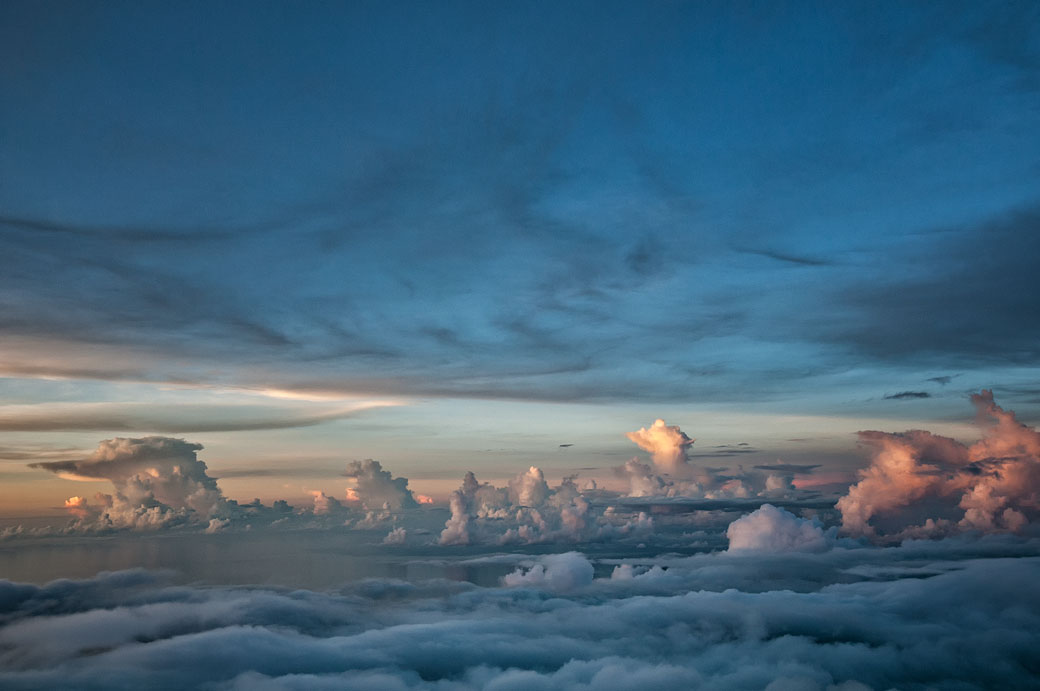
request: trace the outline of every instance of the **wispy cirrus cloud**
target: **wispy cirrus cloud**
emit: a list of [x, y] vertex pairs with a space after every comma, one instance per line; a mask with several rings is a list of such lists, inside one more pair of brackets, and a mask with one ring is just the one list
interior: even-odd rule
[[317, 410], [281, 409], [270, 406], [201, 405], [183, 404], [162, 405], [141, 403], [65, 403], [0, 406], [0, 431], [40, 432], [49, 431], [97, 431], [171, 433], [230, 432], [307, 427], [356, 416], [366, 411], [401, 404], [393, 401], [366, 401], [345, 405], [325, 406]]

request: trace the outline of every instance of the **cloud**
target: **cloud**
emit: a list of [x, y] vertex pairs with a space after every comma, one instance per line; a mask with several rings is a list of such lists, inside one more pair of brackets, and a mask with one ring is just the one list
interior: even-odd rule
[[0, 431], [40, 432], [45, 431], [141, 431], [161, 433], [225, 432], [284, 429], [307, 427], [347, 418], [374, 408], [397, 405], [390, 401], [364, 401], [345, 406], [325, 407], [318, 412], [301, 413], [297, 411], [258, 406], [179, 405], [123, 404], [96, 403], [18, 406], [4, 406], [0, 413]]
[[1037, 540], [948, 540], [885, 548], [837, 548], [825, 552], [723, 553], [647, 558], [615, 566], [611, 578], [594, 578], [597, 564], [580, 552], [539, 556], [506, 577], [505, 588], [435, 582], [368, 581], [325, 592], [270, 587], [173, 585], [160, 574], [138, 571], [99, 574], [96, 578], [31, 585], [0, 581], [0, 686], [23, 690], [68, 687], [90, 690], [132, 685], [137, 688], [314, 689], [350, 687], [450, 691], [515, 688], [613, 690], [640, 688], [737, 690], [794, 688], [817, 691], [905, 688], [1026, 688], [1036, 676], [1035, 650], [1040, 643], [1040, 595], [1034, 585], [1040, 572]]
[[652, 467], [634, 458], [615, 470], [615, 475], [626, 480], [629, 485], [628, 497], [637, 498], [651, 497], [726, 500], [762, 497], [777, 499], [795, 498], [801, 494], [794, 485], [795, 476], [811, 473], [817, 465], [789, 465], [781, 463], [755, 466], [749, 471], [738, 465], [736, 470], [709, 467], [685, 466], [678, 477], [668, 473], [658, 474]]
[[592, 563], [583, 555], [577, 552], [566, 553], [549, 555], [542, 557], [528, 569], [519, 568], [502, 579], [505, 586], [512, 587], [536, 587], [558, 592], [564, 592], [592, 584], [594, 569]]
[[799, 518], [790, 512], [765, 503], [757, 510], [731, 523], [726, 531], [730, 551], [757, 551], [778, 552], [801, 551], [822, 551], [833, 545], [833, 531], [825, 532], [819, 520]]
[[687, 450], [695, 441], [682, 432], [678, 426], [668, 426], [663, 419], [657, 419], [650, 428], [641, 428], [637, 431], [628, 433], [627, 438], [652, 455], [653, 462], [662, 471], [675, 474], [680, 471], [688, 462]]
[[835, 262], [825, 259], [821, 259], [765, 249], [740, 248], [739, 252], [761, 256], [781, 262], [798, 266], [818, 267], [831, 265]]
[[[109, 480], [115, 488], [115, 495], [96, 495], [100, 502], [98, 524], [113, 527], [158, 527], [191, 519], [207, 520], [229, 507], [214, 479], [207, 474], [207, 465], [196, 457], [202, 445], [167, 437], [147, 437], [143, 438], [116, 438], [102, 441], [91, 456], [82, 460], [32, 463], [30, 467], [43, 469], [68, 479], [83, 480]], [[77, 514], [85, 511], [88, 503], [81, 499], [71, 507]]]
[[343, 513], [345, 509], [339, 501], [321, 491], [316, 490], [311, 492], [314, 502], [312, 513], [318, 516]]
[[[914, 235], [903, 252], [909, 271], [894, 272], [885, 258], [884, 280], [857, 280], [838, 292], [842, 303], [834, 306], [837, 317], [825, 325], [803, 325], [823, 340], [832, 339], [868, 357], [885, 363], [933, 363], [938, 368], [1016, 363], [1030, 366], [1040, 354], [1040, 298], [1032, 288], [1034, 271], [1032, 258], [1040, 252], [1040, 206], [1034, 199], [1027, 205], [1001, 212], [983, 220]], [[939, 319], [934, 316], [948, 313], [951, 305], [957, 305], [958, 319]], [[973, 276], [971, 281], [961, 280], [964, 275]], [[947, 384], [938, 377], [934, 381]]]
[[873, 450], [870, 466], [860, 472], [860, 479], [836, 505], [842, 515], [843, 530], [852, 535], [889, 537], [936, 535], [962, 530], [995, 531], [1019, 530], [1040, 516], [1040, 433], [1016, 420], [1014, 413], [1002, 409], [994, 402], [992, 392], [985, 390], [972, 396], [984, 438], [969, 445], [925, 431], [914, 430], [898, 434], [873, 431], [860, 433], [861, 440]]
[[400, 545], [405, 544], [407, 537], [407, 530], [402, 527], [396, 527], [389, 532], [383, 539], [382, 543], [388, 545]]
[[113, 484], [114, 494], [97, 493], [92, 502], [81, 496], [69, 497], [64, 506], [77, 520], [66, 528], [66, 532], [121, 530], [155, 530], [179, 526], [203, 526], [208, 533], [228, 528], [275, 525], [318, 528], [341, 527], [346, 520], [358, 528], [372, 528], [392, 518], [394, 513], [417, 508], [420, 504], [408, 488], [408, 478], [395, 478], [375, 460], [355, 461], [348, 465], [346, 475], [354, 479], [354, 486], [347, 488], [347, 504], [320, 490], [312, 490], [313, 508], [296, 512], [282, 499], [267, 507], [256, 500], [245, 505], [225, 498], [204, 462], [197, 457], [202, 445], [175, 438], [157, 437], [118, 438], [102, 441], [92, 455], [86, 459], [32, 463], [30, 467], [46, 470], [69, 480], [107, 480]]
[[884, 400], [894, 400], [917, 399], [929, 398], [932, 396], [928, 392], [910, 391], [904, 391], [899, 393], [884, 396]]
[[394, 511], [415, 508], [419, 505], [408, 486], [408, 479], [403, 477], [394, 478], [390, 472], [384, 469], [378, 461], [367, 459], [363, 461], [352, 461], [347, 467], [345, 475], [355, 480], [355, 485], [347, 493], [367, 509], [372, 510], [384, 509]]
[[508, 482], [507, 487], [499, 488], [487, 483], [480, 483], [472, 472], [467, 472], [460, 488], [452, 493], [449, 500], [451, 513], [439, 538], [440, 544], [445, 545], [574, 542], [639, 536], [652, 532], [652, 522], [645, 514], [617, 511], [611, 506], [593, 507], [583, 490], [579, 489], [573, 476], [564, 478], [558, 486], [550, 489], [540, 468], [531, 467]]

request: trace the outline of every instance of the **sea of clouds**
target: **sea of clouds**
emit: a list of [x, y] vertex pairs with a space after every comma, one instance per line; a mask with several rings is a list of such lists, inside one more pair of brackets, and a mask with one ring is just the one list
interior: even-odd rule
[[0, 582], [0, 686], [6, 689], [80, 688], [221, 689], [733, 689], [808, 690], [1028, 688], [1040, 679], [1040, 588], [1040, 540], [1009, 535], [946, 538], [887, 547], [841, 546], [813, 524], [780, 509], [765, 507], [730, 526], [730, 550], [684, 557], [610, 560], [596, 564], [579, 551], [514, 558], [517, 566], [496, 588], [455, 581], [364, 580], [325, 592], [268, 587], [210, 587], [173, 585], [168, 574], [135, 570], [35, 585]]
[[266, 531], [333, 531], [372, 536], [376, 549], [467, 569], [493, 564], [503, 575], [490, 580], [461, 577], [349, 580], [327, 590], [251, 585], [188, 585], [174, 573], [136, 569], [38, 585], [0, 580], [0, 688], [243, 689], [751, 689], [823, 691], [1026, 688], [1040, 686], [1040, 530], [1040, 434], [1003, 410], [986, 391], [973, 397], [981, 439], [968, 444], [922, 431], [860, 433], [871, 460], [843, 496], [828, 497], [794, 487], [793, 477], [814, 467], [778, 465], [726, 471], [695, 466], [688, 453], [695, 440], [661, 420], [628, 436], [650, 455], [614, 469], [630, 490], [609, 492], [571, 476], [552, 487], [534, 466], [499, 488], [467, 472], [446, 508], [435, 506], [375, 461], [352, 462], [345, 471], [350, 483], [341, 499], [315, 491], [312, 506], [243, 504], [224, 497], [192, 442], [164, 437], [107, 440], [87, 459], [37, 464], [66, 477], [110, 480], [113, 493], [68, 500], [72, 522], [58, 531], [7, 530], [7, 550], [43, 540], [50, 548], [71, 537], [192, 534], [202, 541]]

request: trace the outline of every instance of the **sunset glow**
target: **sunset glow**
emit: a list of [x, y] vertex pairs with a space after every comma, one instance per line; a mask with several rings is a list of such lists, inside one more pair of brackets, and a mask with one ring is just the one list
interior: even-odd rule
[[1040, 687], [1040, 290], [1040, 4], [986, 2], [374, 2], [9, 0], [0, 6], [0, 689], [263, 689], [954, 691]]

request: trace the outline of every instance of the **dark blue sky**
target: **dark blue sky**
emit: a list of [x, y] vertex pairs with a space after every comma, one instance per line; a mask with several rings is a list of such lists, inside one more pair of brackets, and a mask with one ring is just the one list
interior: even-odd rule
[[743, 405], [760, 412], [963, 418], [964, 392], [986, 386], [1027, 419], [1040, 411], [1040, 293], [1035, 276], [1040, 243], [1040, 10], [1036, 3], [509, 3], [5, 2], [0, 10], [0, 357], [4, 404], [151, 402], [141, 383], [201, 390], [274, 389], [314, 397], [376, 396], [652, 405]]

